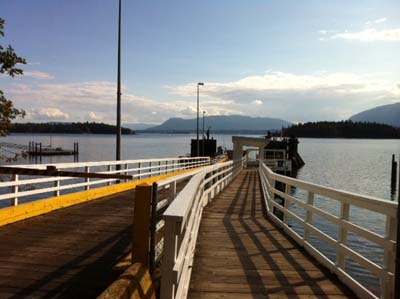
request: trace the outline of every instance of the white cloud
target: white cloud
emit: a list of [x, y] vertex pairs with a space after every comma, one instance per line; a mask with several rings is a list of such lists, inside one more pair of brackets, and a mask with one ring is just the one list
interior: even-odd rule
[[393, 29], [381, 30], [372, 28], [368, 29], [365, 29], [361, 31], [355, 32], [347, 32], [335, 34], [331, 36], [332, 39], [336, 39], [355, 40], [365, 42], [383, 41], [386, 42], [396, 42], [400, 41], [400, 28]]
[[[115, 95], [116, 85], [112, 82], [93, 81], [88, 82], [61, 84], [45, 83], [31, 84], [13, 83], [12, 87], [5, 90], [9, 96], [14, 102], [15, 106], [26, 110], [35, 109], [41, 109], [47, 107], [58, 107], [70, 116], [70, 121], [85, 121], [90, 120], [111, 123], [115, 123], [116, 100]], [[130, 94], [124, 91], [126, 88], [124, 87], [122, 99], [122, 120], [126, 123], [159, 123], [171, 117], [181, 117], [186, 118], [195, 117], [196, 113], [196, 108], [195, 97], [192, 101], [184, 100], [178, 100], [167, 102], [158, 101]], [[202, 101], [202, 105], [201, 109], [207, 109], [213, 115], [241, 113], [225, 106], [223, 102], [219, 103]], [[46, 120], [50, 118], [45, 116]]]
[[68, 120], [70, 116], [66, 113], [57, 108], [39, 108], [37, 109], [28, 109], [26, 112], [26, 116], [24, 120], [31, 121], [55, 121]]
[[[264, 75], [246, 77], [237, 81], [224, 83], [208, 82], [201, 91], [203, 100], [208, 98], [224, 103], [231, 108], [245, 114], [276, 117], [284, 118], [293, 121], [322, 120], [333, 120], [342, 119], [367, 108], [400, 100], [400, 87], [396, 85], [398, 83], [382, 79], [378, 76], [360, 76], [349, 73], [332, 73], [322, 72], [315, 74], [297, 74], [278, 72], [268, 72]], [[193, 97], [195, 93], [195, 83], [183, 85], [169, 88], [171, 93], [182, 96]], [[263, 105], [254, 105], [256, 100], [261, 98]]]
[[101, 117], [96, 113], [94, 111], [90, 111], [87, 115], [87, 118], [91, 121], [101, 121], [102, 119], [102, 117]]
[[387, 21], [387, 18], [385, 17], [377, 19], [373, 20], [370, 20], [366, 22], [366, 25], [369, 26], [374, 24], [378, 24], [383, 23]]
[[[298, 74], [269, 71], [261, 75], [248, 76], [236, 81], [228, 82], [207, 82], [201, 91], [201, 111], [206, 110], [208, 115], [218, 115], [241, 114], [256, 116], [267, 116], [281, 118], [297, 122], [316, 120], [335, 120], [347, 118], [353, 114], [375, 106], [400, 101], [400, 83], [384, 79], [384, 74], [361, 76], [349, 73], [336, 73], [320, 72], [312, 74]], [[90, 120], [114, 123], [116, 106], [115, 83], [102, 81], [61, 84], [51, 83], [33, 83], [29, 84], [13, 83], [13, 87], [6, 90], [7, 94], [14, 102], [16, 107], [28, 110], [31, 119], [47, 121], [65, 119], [72, 121], [85, 121]], [[122, 123], [159, 123], [171, 117], [191, 118], [196, 116], [196, 82], [188, 84], [167, 87], [168, 92], [176, 97], [176, 100], [165, 102], [130, 94], [123, 86], [122, 107]], [[45, 110], [50, 107], [57, 107], [57, 110]]]
[[337, 32], [334, 30], [319, 30], [318, 33], [322, 35], [328, 35], [326, 34]]
[[39, 71], [24, 71], [23, 76], [30, 77], [31, 77], [35, 79], [46, 80], [51, 80], [55, 77], [47, 73]]

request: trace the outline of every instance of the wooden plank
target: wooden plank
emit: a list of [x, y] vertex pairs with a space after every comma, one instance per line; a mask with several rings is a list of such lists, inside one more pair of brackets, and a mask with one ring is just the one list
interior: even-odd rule
[[216, 299], [231, 298], [235, 299], [250, 298], [298, 298], [303, 299], [322, 298], [355, 298], [354, 294], [333, 275], [320, 265], [316, 261], [270, 221], [264, 217], [262, 204], [263, 200], [257, 170], [248, 170], [243, 172], [221, 193], [204, 209], [195, 255], [189, 294], [189, 299], [205, 298]]
[[[32, 218], [27, 219], [0, 227], [0, 298], [95, 298], [123, 272], [126, 268], [117, 266], [118, 262], [128, 255], [131, 250], [133, 209], [135, 192], [127, 191], [54, 211]], [[177, 189], [181, 190], [184, 184], [178, 184]], [[161, 191], [161, 195], [166, 195], [168, 191]]]

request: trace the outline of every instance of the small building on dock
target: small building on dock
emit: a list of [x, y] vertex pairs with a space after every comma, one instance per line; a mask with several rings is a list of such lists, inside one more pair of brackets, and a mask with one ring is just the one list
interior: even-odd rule
[[264, 137], [232, 136], [233, 148], [233, 160], [241, 159], [244, 155], [248, 154], [248, 147], [257, 152], [256, 159], [262, 159], [268, 167], [279, 173], [289, 173], [301, 167], [305, 164], [298, 151], [298, 139], [294, 137], [286, 138], [278, 138], [268, 135]]

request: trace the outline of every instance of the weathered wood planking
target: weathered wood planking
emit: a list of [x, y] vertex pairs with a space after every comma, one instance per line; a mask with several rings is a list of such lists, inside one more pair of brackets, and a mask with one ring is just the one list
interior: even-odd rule
[[270, 298], [275, 299], [292, 298], [304, 299], [323, 298], [341, 299], [346, 298], [355, 298], [354, 294], [340, 282], [337, 278], [320, 265], [269, 220], [264, 217], [262, 203], [262, 196], [257, 169], [244, 171], [220, 194], [204, 209], [195, 255], [189, 294], [188, 298], [197, 299], [219, 299]]
[[[130, 252], [132, 237], [132, 229], [134, 198], [134, 191], [127, 191], [52, 212], [0, 227], [0, 299], [39, 298], [95, 298], [115, 280], [126, 269], [114, 266]], [[177, 184], [177, 191], [182, 189], [186, 182]], [[168, 190], [164, 190], [159, 193], [164, 193], [161, 197], [167, 194]]]

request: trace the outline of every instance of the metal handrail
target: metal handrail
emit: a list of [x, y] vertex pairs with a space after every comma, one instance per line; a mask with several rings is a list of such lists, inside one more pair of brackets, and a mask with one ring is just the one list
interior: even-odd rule
[[[360, 298], [379, 298], [373, 292], [351, 275], [346, 266], [345, 260], [350, 259], [369, 271], [380, 279], [380, 285], [381, 299], [394, 299], [394, 260], [396, 249], [396, 215], [398, 207], [397, 203], [327, 187], [280, 175], [275, 173], [260, 160], [259, 171], [267, 212], [271, 219], [280, 226], [300, 245], [319, 261], [337, 275], [339, 279], [354, 291]], [[349, 213], [352, 206], [384, 215], [386, 222], [385, 235], [380, 235], [368, 228], [353, 223]], [[384, 254], [383, 266], [379, 265], [360, 253], [354, 250], [347, 244], [348, 232], [377, 244], [382, 247]], [[339, 234], [337, 239], [323, 232], [312, 223], [313, 215], [317, 215], [338, 226]], [[311, 244], [310, 239], [311, 234], [330, 245], [336, 250], [336, 262], [331, 261], [326, 255]], [[328, 210], [315, 206], [314, 201], [317, 194], [325, 199], [340, 203], [340, 216], [334, 215]], [[292, 195], [290, 191], [292, 187], [307, 191], [307, 200], [305, 201]], [[289, 218], [305, 228], [303, 234], [297, 233], [289, 223]], [[294, 211], [291, 204], [305, 209], [304, 219]], [[284, 191], [278, 189], [276, 182], [284, 185]], [[283, 217], [279, 217], [276, 211], [280, 211]], [[275, 201], [279, 197], [283, 202]]]

